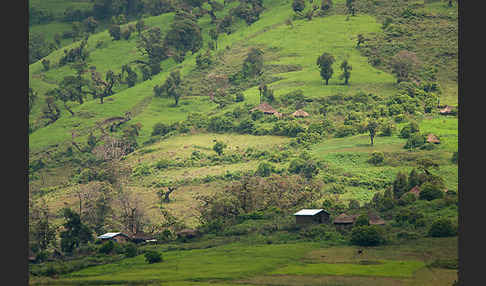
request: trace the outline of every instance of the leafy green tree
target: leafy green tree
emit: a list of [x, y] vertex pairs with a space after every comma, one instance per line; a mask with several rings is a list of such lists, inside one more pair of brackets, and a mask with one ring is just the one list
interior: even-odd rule
[[110, 96], [114, 94], [113, 88], [120, 80], [120, 75], [116, 75], [113, 71], [109, 70], [106, 74], [105, 80], [102, 79], [100, 74], [92, 69], [91, 76], [93, 87], [91, 91], [89, 91], [93, 96], [95, 98], [100, 98], [100, 104], [104, 104], [103, 103], [104, 98]]
[[121, 36], [121, 29], [120, 25], [115, 25], [117, 24], [113, 25], [109, 28], [109, 33], [113, 40], [120, 40]]
[[45, 35], [42, 33], [35, 33], [29, 32], [29, 39], [28, 43], [29, 45], [28, 49], [29, 55], [29, 64], [31, 64], [43, 58], [52, 52], [55, 48], [54, 46], [49, 45], [49, 44], [46, 40]]
[[146, 28], [145, 23], [142, 19], [139, 19], [136, 23], [136, 30], [138, 34], [138, 37], [140, 37], [143, 30]]
[[441, 218], [434, 221], [429, 230], [428, 235], [432, 237], [447, 237], [454, 236], [458, 233], [457, 232], [456, 228], [449, 219], [443, 218]]
[[259, 76], [263, 73], [263, 51], [258, 48], [252, 48], [245, 59], [243, 64], [242, 73], [245, 78], [250, 78], [254, 77]]
[[356, 245], [363, 246], [376, 246], [384, 243], [385, 240], [383, 234], [382, 230], [377, 226], [360, 226], [352, 228], [351, 239], [351, 243]]
[[136, 60], [135, 62], [143, 65], [150, 68], [151, 75], [156, 75], [161, 71], [160, 66], [161, 61], [167, 58], [167, 48], [162, 39], [160, 27], [153, 27], [142, 33], [137, 42], [137, 48], [142, 55], [148, 55], [148, 61], [142, 60]]
[[49, 96], [49, 95], [45, 97], [45, 104], [42, 108], [41, 111], [42, 113], [41, 118], [45, 119], [49, 119], [48, 124], [50, 124], [56, 121], [60, 118], [61, 114], [60, 110], [57, 105], [55, 101], [56, 100], [54, 96]]
[[66, 222], [63, 225], [65, 230], [61, 232], [61, 248], [63, 252], [72, 253], [72, 251], [80, 245], [94, 240], [90, 229], [85, 225], [81, 221], [80, 216], [69, 208], [65, 208], [63, 211], [63, 215]]
[[85, 30], [89, 33], [94, 33], [99, 25], [98, 21], [95, 20], [94, 17], [91, 16], [87, 18], [83, 21], [83, 26]]
[[144, 257], [145, 255], [145, 260], [150, 264], [151, 264], [155, 263], [160, 262], [163, 260], [162, 256], [159, 252], [150, 250], [146, 252], [145, 251]]
[[440, 185], [439, 184], [435, 184], [431, 182], [426, 182], [421, 186], [421, 191], [419, 195], [419, 199], [424, 200], [428, 200], [428, 201], [440, 198], [442, 198], [444, 194]]
[[408, 179], [408, 189], [410, 189], [416, 186], [420, 186], [423, 182], [422, 182], [421, 178], [415, 168], [414, 169], [413, 168], [409, 174]]
[[370, 163], [376, 165], [382, 164], [383, 163], [385, 158], [383, 152], [375, 151], [373, 151], [369, 160], [367, 161]]
[[228, 35], [232, 33], [232, 31], [231, 27], [233, 23], [233, 18], [231, 14], [228, 14], [220, 21], [217, 27], [218, 33], [225, 33]]
[[372, 120], [367, 124], [366, 129], [368, 130], [370, 138], [371, 144], [372, 146], [374, 143], [374, 138], [378, 129], [378, 123], [376, 121]]
[[274, 170], [274, 166], [271, 164], [267, 162], [261, 162], [258, 166], [258, 167], [255, 173], [257, 176], [264, 177], [268, 177]]
[[410, 138], [412, 134], [418, 133], [420, 130], [419, 125], [415, 122], [410, 122], [409, 124], [403, 127], [400, 131], [400, 137], [403, 138]]
[[179, 69], [175, 71], [171, 72], [171, 73], [162, 86], [163, 94], [169, 97], [173, 97], [175, 101], [175, 105], [177, 106], [180, 97], [182, 92], [181, 89], [181, 82], [182, 82]]
[[323, 0], [321, 1], [321, 5], [320, 9], [323, 11], [329, 11], [327, 10], [331, 9], [332, 5], [333, 5], [332, 0]]
[[354, 227], [367, 226], [369, 225], [369, 220], [368, 215], [364, 214], [360, 214], [362, 215], [358, 216], [354, 224]]
[[170, 130], [170, 128], [168, 125], [161, 122], [158, 123], [157, 123], [153, 126], [153, 130], [151, 134], [151, 136], [156, 136], [158, 135], [163, 136], [167, 134]]
[[216, 142], [213, 146], [213, 150], [220, 156], [222, 155], [224, 150], [227, 146], [224, 142], [220, 141], [216, 141]]
[[407, 175], [406, 174], [402, 172], [398, 172], [395, 179], [393, 183], [393, 194], [394, 198], [400, 198], [403, 194], [409, 190], [408, 187]]
[[164, 43], [169, 47], [180, 53], [184, 54], [190, 50], [193, 54], [197, 52], [203, 45], [203, 40], [201, 30], [196, 21], [190, 18], [183, 17], [179, 18], [176, 18], [172, 24], [164, 39]]
[[320, 69], [320, 74], [322, 78], [326, 81], [326, 85], [328, 85], [329, 80], [332, 76], [333, 72], [332, 65], [333, 64], [335, 60], [333, 56], [330, 54], [325, 52], [320, 56], [319, 56], [316, 63], [317, 65]]
[[305, 8], [305, 0], [294, 0], [292, 3], [292, 8], [294, 12], [301, 14], [302, 12]]
[[339, 79], [344, 79], [345, 82], [343, 83], [346, 85], [348, 85], [348, 82], [351, 74], [352, 66], [350, 65], [349, 64], [347, 60], [344, 60], [341, 65], [340, 68], [343, 72], [340, 76]]
[[216, 28], [214, 28], [209, 30], [209, 35], [211, 39], [215, 44], [215, 48], [217, 49], [217, 41], [219, 36], [218, 29]]

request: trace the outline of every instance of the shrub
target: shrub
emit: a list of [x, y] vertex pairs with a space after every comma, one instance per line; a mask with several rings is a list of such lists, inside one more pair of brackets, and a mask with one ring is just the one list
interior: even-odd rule
[[367, 215], [365, 214], [361, 214], [356, 220], [354, 225], [356, 225], [353, 227], [368, 226], [369, 224], [369, 219]]
[[421, 134], [412, 134], [408, 139], [405, 145], [404, 146], [405, 149], [409, 149], [418, 148], [424, 146], [426, 143], [426, 139], [425, 135]]
[[449, 219], [442, 218], [435, 221], [431, 226], [429, 230], [428, 235], [432, 237], [445, 237], [454, 236], [458, 233], [457, 232], [456, 228]]
[[153, 126], [153, 130], [151, 136], [155, 136], [158, 135], [163, 136], [167, 134], [170, 130], [169, 126], [163, 123], [157, 123]]
[[458, 152], [456, 151], [455, 153], [454, 151], [451, 159], [452, 163], [457, 164], [458, 162]]
[[142, 163], [142, 164], [137, 165], [133, 170], [132, 172], [132, 176], [136, 177], [139, 176], [143, 176], [150, 175], [152, 172], [150, 166], [147, 165]]
[[444, 194], [439, 184], [436, 184], [432, 182], [427, 182], [422, 185], [420, 195], [419, 193], [419, 198], [422, 200], [426, 200], [430, 201], [438, 198], [442, 198]]
[[374, 246], [382, 244], [386, 241], [385, 240], [381, 230], [378, 226], [359, 226], [352, 229], [351, 238], [351, 243], [355, 245], [364, 246]]
[[112, 25], [109, 29], [109, 33], [113, 40], [120, 40], [121, 36], [121, 30], [120, 25]]
[[43, 66], [44, 70], [44, 71], [48, 71], [50, 68], [50, 61], [47, 59], [43, 59], [41, 62]]
[[262, 177], [266, 177], [270, 176], [271, 173], [275, 171], [275, 167], [271, 164], [267, 162], [261, 162], [258, 166], [258, 167], [255, 173], [258, 176]]
[[374, 165], [378, 165], [383, 163], [385, 158], [383, 152], [375, 151], [373, 152], [372, 153], [370, 159], [369, 158], [368, 162]]
[[410, 122], [410, 123], [402, 128], [400, 132], [400, 137], [403, 138], [410, 138], [412, 134], [420, 132], [419, 131], [419, 127], [417, 123], [415, 122]]
[[235, 98], [235, 102], [243, 102], [245, 98], [244, 97], [243, 93], [240, 92], [236, 94]]
[[223, 153], [223, 151], [227, 146], [224, 142], [218, 141], [216, 141], [215, 146], [214, 144], [213, 149], [220, 157]]
[[158, 252], [154, 251], [149, 250], [151, 251], [148, 251], [144, 254], [146, 262], [147, 262], [150, 264], [159, 262], [163, 261], [162, 255]]
[[410, 193], [406, 193], [398, 200], [398, 204], [402, 206], [408, 205], [411, 204], [416, 201], [416, 197], [415, 195]]
[[126, 40], [128, 40], [130, 37], [132, 31], [129, 29], [125, 29], [121, 31], [121, 37]]
[[129, 243], [125, 244], [123, 248], [124, 248], [124, 253], [126, 257], [133, 257], [137, 255], [137, 247], [132, 243]]
[[99, 253], [108, 254], [109, 254], [113, 251], [114, 247], [114, 242], [111, 240], [109, 240], [109, 241], [103, 244], [98, 250]]

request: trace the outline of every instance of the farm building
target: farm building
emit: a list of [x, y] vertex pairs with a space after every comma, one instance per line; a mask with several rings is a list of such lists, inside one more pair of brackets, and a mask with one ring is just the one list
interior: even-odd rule
[[440, 141], [436, 135], [432, 134], [428, 134], [426, 142], [427, 141], [429, 143], [439, 144], [440, 142]]
[[130, 237], [127, 235], [123, 233], [119, 232], [113, 232], [109, 233], [106, 233], [97, 237], [99, 239], [103, 241], [112, 240], [115, 242], [122, 243], [124, 243], [130, 241]]
[[333, 224], [339, 229], [344, 229], [349, 228], [353, 226], [356, 219], [359, 215], [358, 214], [352, 215], [348, 215], [344, 213], [342, 214], [341, 214], [334, 219]]
[[311, 223], [325, 223], [329, 222], [330, 216], [330, 214], [326, 211], [322, 209], [303, 209], [293, 214], [295, 215], [296, 220], [296, 224], [301, 225]]
[[439, 112], [442, 115], [447, 115], [455, 113], [453, 111], [453, 107], [451, 106], [446, 105], [445, 107], [440, 109]]
[[292, 116], [297, 117], [308, 117], [309, 115], [308, 113], [301, 109], [298, 110], [293, 113], [292, 112]]
[[417, 197], [419, 197], [421, 189], [420, 191], [420, 188], [418, 186], [414, 186], [412, 189], [407, 192], [407, 193], [411, 193], [415, 195]]
[[157, 241], [150, 235], [143, 232], [138, 232], [134, 234], [131, 237], [132, 242], [137, 243], [155, 242]]
[[265, 102], [264, 102], [262, 103], [250, 110], [250, 112], [252, 112], [256, 110], [260, 110], [261, 111], [265, 114], [274, 114], [279, 112], [272, 107], [272, 106]]

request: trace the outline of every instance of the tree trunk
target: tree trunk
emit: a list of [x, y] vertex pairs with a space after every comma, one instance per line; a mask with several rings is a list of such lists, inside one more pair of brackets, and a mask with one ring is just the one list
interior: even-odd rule
[[374, 136], [370, 136], [371, 143], [372, 147], [374, 143]]
[[100, 96], [100, 104], [104, 104], [103, 103], [104, 96]]
[[328, 85], [328, 80], [330, 79], [326, 79], [326, 85]]

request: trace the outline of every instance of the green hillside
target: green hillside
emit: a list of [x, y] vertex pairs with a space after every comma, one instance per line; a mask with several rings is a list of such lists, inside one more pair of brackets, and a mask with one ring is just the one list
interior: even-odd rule
[[[128, 39], [115, 40], [109, 31], [117, 14], [97, 19], [99, 25], [93, 33], [83, 32], [88, 37], [83, 51], [88, 57], [63, 64], [67, 55], [84, 46], [82, 40], [62, 39], [61, 46], [29, 66], [29, 86], [35, 94], [29, 117], [29, 172], [31, 251], [49, 256], [56, 249], [71, 260], [67, 263], [39, 258], [29, 266], [32, 285], [110, 285], [114, 284], [173, 285], [296, 285], [303, 280], [308, 285], [418, 285], [438, 276], [433, 285], [451, 285], [456, 278], [457, 245], [458, 176], [457, 53], [457, 7], [442, 1], [356, 0], [304, 1], [305, 10], [295, 13], [291, 6], [299, 0], [227, 1], [55, 1], [31, 1], [29, 6], [55, 15], [49, 23], [34, 23], [29, 27], [30, 33], [42, 33], [50, 42], [56, 34], [72, 30], [72, 22], [61, 19], [67, 8], [84, 10], [87, 16], [101, 13], [92, 5], [108, 5], [110, 11], [123, 4], [128, 22], [120, 25], [121, 31], [133, 29]], [[109, 254], [100, 254], [101, 244], [94, 239], [68, 252], [63, 236], [66, 208], [72, 209], [95, 235], [113, 231], [132, 232], [134, 228], [158, 238], [159, 244], [138, 246], [137, 256], [125, 259], [123, 247], [116, 248]], [[293, 213], [302, 208], [324, 208], [334, 220], [339, 214], [376, 214], [387, 223], [383, 226], [364, 226], [381, 238], [373, 246], [361, 245], [357, 237], [358, 225], [344, 232], [330, 224], [303, 227], [295, 224]], [[161, 70], [147, 77], [143, 63], [152, 59], [141, 51], [141, 37], [135, 27], [144, 21], [144, 38], [156, 28], [160, 29]], [[183, 52], [176, 42], [165, 42], [178, 27], [200, 29], [201, 45]], [[316, 62], [324, 52], [333, 55], [332, 77], [326, 82]], [[54, 228], [55, 243], [40, 244], [44, 212]], [[110, 71], [116, 80], [112, 92], [102, 99], [91, 94], [101, 92], [99, 81], [108, 83]], [[432, 235], [435, 222], [445, 218], [454, 230], [446, 235]], [[414, 61], [407, 75], [395, 62], [402, 50], [408, 51], [404, 61]], [[163, 254], [163, 262], [148, 265], [143, 254], [153, 250]], [[252, 110], [264, 101], [273, 107], [279, 116]], [[68, 81], [82, 83], [79, 90], [83, 98], [62, 100], [66, 94], [78, 94]], [[181, 239], [179, 230], [196, 229], [200, 235], [191, 239]], [[348, 85], [341, 75], [343, 60], [351, 66]], [[402, 196], [416, 185], [423, 191], [419, 197]], [[179, 73], [181, 81], [174, 89], [164, 87]], [[136, 81], [129, 84], [127, 67], [136, 74]], [[365, 256], [357, 258], [354, 253], [360, 247], [365, 247]], [[232, 15], [229, 33], [221, 25]], [[440, 114], [445, 105], [453, 107], [449, 115]], [[169, 12], [152, 12], [156, 7], [170, 7]], [[300, 118], [292, 114], [300, 109], [309, 115]], [[194, 35], [179, 43], [194, 45]], [[432, 133], [440, 143], [426, 142]], [[219, 30], [216, 42], [211, 38], [213, 29]], [[98, 83], [91, 74], [94, 70], [100, 75]], [[82, 64], [81, 74], [76, 71], [76, 64]]]

